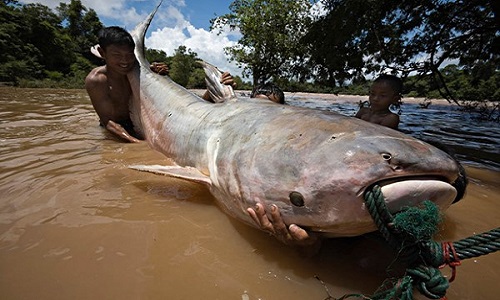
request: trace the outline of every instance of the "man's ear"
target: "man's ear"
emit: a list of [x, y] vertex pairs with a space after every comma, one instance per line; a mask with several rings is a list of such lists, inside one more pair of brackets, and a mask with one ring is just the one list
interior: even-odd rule
[[392, 102], [394, 103], [392, 104], [397, 104], [401, 99], [401, 97], [402, 99], [401, 94], [397, 93], [398, 94], [395, 94]]

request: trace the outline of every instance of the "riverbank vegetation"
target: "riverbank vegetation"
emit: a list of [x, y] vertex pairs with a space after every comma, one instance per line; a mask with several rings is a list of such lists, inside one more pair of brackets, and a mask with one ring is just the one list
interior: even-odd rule
[[[405, 81], [404, 95], [411, 97], [444, 98], [470, 109], [482, 106], [478, 102], [500, 103], [500, 86], [499, 19], [495, 12], [499, 5], [494, 1], [481, 0], [459, 1], [426, 0], [417, 2], [407, 0], [399, 1], [323, 0], [319, 1], [299, 0], [280, 0], [272, 1], [255, 0], [251, 1], [232, 1], [229, 13], [210, 20], [214, 31], [227, 27], [239, 29], [243, 36], [235, 46], [225, 50], [232, 60], [244, 68], [244, 78], [236, 78], [239, 89], [251, 89], [254, 84], [271, 80], [287, 91], [353, 94], [365, 95], [371, 83], [370, 79], [383, 72], [399, 74]], [[54, 12], [41, 4], [21, 4], [16, 0], [0, 0], [0, 83], [25, 87], [83, 88], [83, 80], [90, 70], [103, 62], [90, 53], [89, 48], [97, 43], [97, 35], [103, 25], [93, 8], [87, 8], [78, 0], [60, 4]], [[168, 63], [172, 79], [188, 88], [201, 88], [205, 87], [203, 71], [197, 63], [198, 54], [181, 44], [171, 57], [161, 50], [147, 49], [148, 60]], [[313, 4], [323, 4], [320, 15], [309, 13]], [[252, 77], [252, 82], [243, 80]]]

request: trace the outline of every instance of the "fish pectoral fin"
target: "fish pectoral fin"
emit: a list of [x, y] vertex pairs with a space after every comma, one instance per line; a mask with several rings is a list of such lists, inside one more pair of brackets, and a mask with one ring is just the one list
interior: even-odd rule
[[209, 177], [202, 173], [198, 169], [191, 167], [172, 166], [152, 165], [130, 165], [129, 168], [140, 171], [149, 172], [157, 174], [162, 175], [188, 180], [207, 185], [211, 185], [212, 183]]

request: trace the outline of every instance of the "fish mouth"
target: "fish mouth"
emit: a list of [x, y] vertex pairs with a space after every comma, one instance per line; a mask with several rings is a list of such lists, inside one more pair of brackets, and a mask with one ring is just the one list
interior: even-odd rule
[[405, 208], [419, 205], [424, 201], [428, 200], [433, 202], [442, 210], [447, 209], [453, 202], [457, 195], [457, 190], [453, 185], [437, 178], [429, 177], [411, 177], [409, 178], [404, 178], [385, 180], [377, 183], [381, 188], [388, 210], [392, 213], [398, 212]]

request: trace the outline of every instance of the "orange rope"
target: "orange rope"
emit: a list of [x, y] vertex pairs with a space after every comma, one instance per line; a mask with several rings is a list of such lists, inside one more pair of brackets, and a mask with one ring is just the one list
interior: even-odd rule
[[[444, 242], [442, 243], [444, 263], [440, 268], [440, 269], [444, 267], [445, 265], [449, 265], [452, 270], [452, 275], [450, 279], [449, 280], [450, 283], [453, 282], [456, 276], [456, 267], [461, 265], [461, 262], [456, 252], [453, 242]], [[452, 256], [449, 256], [451, 252]]]

